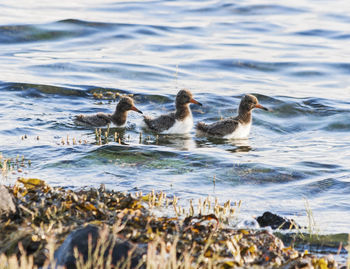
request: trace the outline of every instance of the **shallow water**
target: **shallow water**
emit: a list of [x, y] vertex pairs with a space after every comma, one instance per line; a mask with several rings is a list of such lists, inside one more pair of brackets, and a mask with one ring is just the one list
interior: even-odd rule
[[[218, 197], [220, 201], [242, 201], [242, 215], [257, 215], [267, 210], [295, 219], [303, 225], [307, 225], [305, 201], [309, 203], [318, 228], [323, 233], [349, 232], [350, 212], [350, 76], [350, 6], [347, 1], [296, 1], [286, 4], [276, 4], [266, 1], [154, 1], [56, 1], [36, 1], [16, 1], [0, 5], [2, 13], [0, 17], [0, 149], [4, 156], [13, 157], [19, 155], [31, 160], [32, 164], [24, 176], [40, 177], [53, 185], [72, 187], [105, 185], [116, 190], [139, 191], [162, 190], [181, 197], [185, 201], [210, 195]], [[255, 94], [263, 105], [270, 108], [272, 112], [254, 111], [254, 123], [248, 140], [231, 141], [199, 137], [193, 132], [187, 136], [157, 136], [140, 128], [142, 119], [139, 114], [130, 111], [126, 130], [111, 128], [109, 144], [96, 145], [95, 129], [75, 126], [72, 120], [77, 113], [113, 112], [116, 102], [109, 100], [95, 100], [92, 93], [112, 91], [134, 95], [136, 106], [146, 114], [156, 115], [174, 109], [173, 101], [178, 89], [189, 88], [203, 107], [192, 105], [194, 120], [210, 122], [235, 114], [241, 97], [245, 93]], [[122, 136], [123, 145], [112, 141], [115, 130]], [[73, 138], [83, 143], [73, 146]], [[60, 144], [68, 138], [71, 144]], [[28, 139], [20, 139], [26, 134]]]

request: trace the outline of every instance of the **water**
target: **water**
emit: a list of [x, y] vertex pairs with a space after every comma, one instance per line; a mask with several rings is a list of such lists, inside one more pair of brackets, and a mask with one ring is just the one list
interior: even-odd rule
[[[185, 201], [211, 195], [223, 200], [242, 201], [241, 216], [255, 216], [269, 210], [294, 219], [307, 226], [305, 200], [309, 203], [319, 230], [324, 233], [349, 232], [350, 214], [350, 82], [350, 4], [346, 1], [295, 1], [287, 3], [268, 1], [129, 1], [41, 1], [14, 1], [0, 4], [0, 120], [0, 149], [4, 156], [13, 157], [19, 155], [31, 160], [32, 164], [24, 176], [39, 177], [54, 185], [73, 187], [105, 185], [116, 190], [137, 191], [163, 190], [169, 194], [179, 196]], [[188, 136], [156, 136], [139, 128], [142, 120], [139, 114], [130, 111], [127, 130], [110, 129], [111, 136], [116, 131], [122, 134], [125, 145], [113, 142], [101, 146], [96, 144], [94, 129], [76, 127], [72, 120], [75, 114], [114, 111], [116, 102], [93, 99], [93, 93], [106, 91], [134, 94], [136, 106], [146, 114], [157, 115], [174, 109], [173, 99], [180, 88], [189, 88], [203, 107], [192, 106], [194, 120], [210, 122], [235, 114], [241, 97], [245, 93], [254, 93], [263, 105], [273, 112], [253, 111], [254, 121], [250, 138], [245, 141], [229, 141], [197, 137], [194, 131]], [[82, 145], [72, 145], [72, 138], [83, 141]], [[69, 136], [70, 145], [60, 143]], [[140, 144], [138, 135], [142, 130], [143, 136]], [[26, 134], [28, 139], [20, 139]]]

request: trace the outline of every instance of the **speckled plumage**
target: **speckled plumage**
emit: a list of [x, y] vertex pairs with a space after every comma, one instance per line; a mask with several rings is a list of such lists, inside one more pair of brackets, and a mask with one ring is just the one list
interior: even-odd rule
[[243, 138], [247, 138], [249, 134], [252, 121], [252, 109], [256, 108], [260, 108], [266, 110], [268, 110], [259, 104], [257, 99], [255, 96], [247, 94], [242, 98], [240, 103], [238, 112], [238, 116], [225, 119], [215, 122], [211, 124], [206, 124], [202, 122], [199, 122], [196, 127], [201, 134], [226, 138], [237, 138], [235, 139]]
[[147, 116], [144, 117], [144, 121], [147, 127], [151, 130], [160, 133], [188, 133], [193, 126], [192, 114], [188, 104], [192, 103], [202, 105], [192, 98], [192, 93], [188, 90], [184, 89], [179, 91], [176, 97], [176, 102], [175, 100], [176, 107], [176, 111], [165, 115], [162, 115], [157, 118], [153, 119]]
[[133, 101], [130, 97], [122, 97], [118, 103], [115, 111], [113, 114], [99, 113], [92, 115], [77, 115], [75, 118], [75, 123], [79, 125], [85, 125], [97, 127], [101, 127], [106, 125], [112, 123], [119, 127], [123, 126], [126, 122], [127, 116], [128, 111], [132, 110], [142, 114], [142, 112], [135, 107]]

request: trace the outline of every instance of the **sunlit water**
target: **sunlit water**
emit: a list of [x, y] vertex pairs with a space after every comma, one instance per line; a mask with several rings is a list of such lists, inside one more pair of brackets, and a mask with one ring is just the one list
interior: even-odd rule
[[[163, 190], [170, 195], [180, 196], [185, 201], [211, 195], [221, 200], [242, 201], [241, 215], [255, 216], [267, 210], [295, 219], [303, 225], [307, 225], [305, 202], [309, 203], [319, 229], [326, 233], [348, 232], [350, 220], [350, 31], [350, 4], [346, 1], [291, 1], [284, 3], [269, 1], [141, 1], [42, 1], [8, 1], [0, 4], [0, 120], [0, 147], [4, 156], [13, 157], [19, 155], [31, 160], [32, 164], [24, 176], [40, 177], [53, 185], [73, 187], [105, 185], [116, 190], [137, 191]], [[212, 122], [235, 114], [243, 93], [254, 93], [263, 105], [273, 112], [254, 111], [254, 123], [249, 140], [229, 141], [197, 137], [194, 131], [188, 136], [156, 136], [140, 128], [142, 119], [138, 113], [130, 112], [126, 131], [110, 128], [110, 143], [103, 145], [96, 144], [94, 128], [76, 127], [71, 119], [78, 113], [113, 112], [116, 102], [93, 99], [93, 93], [107, 91], [134, 94], [136, 106], [146, 114], [157, 115], [174, 109], [174, 97], [180, 88], [189, 88], [203, 107], [192, 105], [194, 121]], [[123, 136], [122, 145], [112, 141], [115, 130]], [[72, 138], [84, 142], [73, 146]], [[70, 145], [60, 143], [68, 137]], [[26, 134], [28, 139], [20, 139]], [[141, 144], [139, 134], [142, 130]]]

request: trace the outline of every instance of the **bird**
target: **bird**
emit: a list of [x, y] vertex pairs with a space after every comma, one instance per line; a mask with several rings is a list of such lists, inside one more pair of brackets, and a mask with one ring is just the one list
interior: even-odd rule
[[117, 105], [114, 113], [112, 114], [99, 113], [92, 115], [77, 115], [75, 118], [75, 123], [79, 125], [87, 125], [97, 127], [101, 127], [110, 124], [111, 122], [118, 127], [123, 127], [126, 121], [128, 111], [132, 110], [142, 114], [144, 113], [135, 107], [133, 100], [129, 97], [125, 96], [120, 99]]
[[204, 135], [219, 137], [227, 139], [243, 139], [248, 137], [249, 135], [252, 123], [252, 110], [255, 108], [259, 108], [269, 112], [267, 108], [258, 103], [258, 99], [254, 96], [250, 94], [247, 94], [242, 97], [238, 110], [238, 115], [235, 117], [231, 117], [215, 122], [211, 124], [207, 124], [202, 122], [197, 123], [196, 127], [197, 131], [197, 134]]
[[190, 132], [193, 126], [193, 119], [191, 111], [189, 107], [190, 103], [196, 104], [202, 106], [202, 104], [195, 100], [192, 95], [190, 91], [186, 89], [181, 89], [177, 94], [175, 102], [176, 107], [176, 111], [168, 114], [162, 115], [154, 119], [148, 116], [144, 116], [144, 122], [146, 126], [152, 131], [159, 133], [168, 134], [184, 134]]

